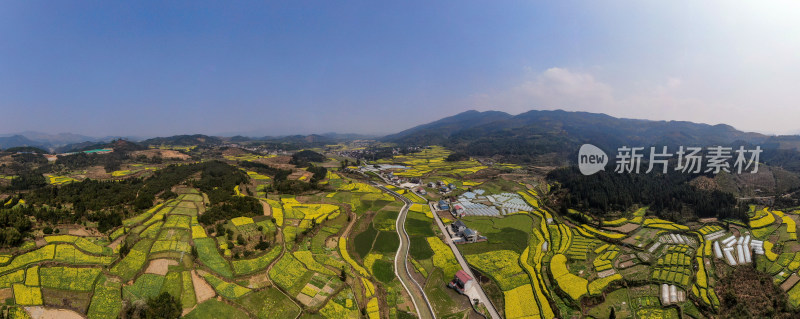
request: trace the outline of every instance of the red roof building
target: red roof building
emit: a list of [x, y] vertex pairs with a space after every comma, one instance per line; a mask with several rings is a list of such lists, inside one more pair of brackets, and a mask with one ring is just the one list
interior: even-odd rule
[[464, 291], [470, 288], [474, 282], [473, 278], [463, 270], [458, 270], [453, 279], [448, 285], [450, 287], [455, 289], [464, 295]]

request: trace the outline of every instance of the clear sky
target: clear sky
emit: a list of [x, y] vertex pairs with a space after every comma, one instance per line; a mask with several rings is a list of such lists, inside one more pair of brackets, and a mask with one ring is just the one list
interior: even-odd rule
[[471, 109], [505, 111], [514, 114], [533, 109], [559, 109], [599, 112], [620, 117], [726, 123], [744, 130], [771, 133], [799, 133], [800, 123], [800, 2], [796, 1], [287, 1], [248, 2], [242, 1], [7, 1], [0, 2], [0, 134], [31, 130], [51, 133], [68, 132], [94, 136], [115, 135], [161, 136], [184, 133], [270, 135], [334, 132], [349, 133], [390, 133]]

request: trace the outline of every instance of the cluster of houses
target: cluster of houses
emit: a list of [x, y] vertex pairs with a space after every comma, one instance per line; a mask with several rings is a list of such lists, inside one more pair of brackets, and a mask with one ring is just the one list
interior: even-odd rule
[[441, 211], [447, 211], [451, 213], [453, 217], [460, 218], [466, 216], [466, 210], [461, 204], [457, 202], [452, 202], [445, 199], [438, 201], [436, 207]]
[[430, 188], [433, 188], [438, 190], [440, 194], [448, 194], [453, 191], [457, 189], [456, 185], [452, 183], [447, 183], [443, 181], [439, 181], [435, 182], [430, 182], [426, 185]]
[[359, 170], [363, 173], [372, 172], [383, 178], [389, 183], [396, 186], [417, 190], [421, 188], [419, 186], [422, 181], [418, 178], [409, 178], [396, 176], [392, 170], [399, 169], [405, 169], [406, 167], [398, 165], [384, 164], [377, 165], [368, 165], [359, 167]]
[[486, 241], [487, 238], [478, 234], [478, 232], [474, 230], [469, 228], [460, 220], [457, 220], [449, 226], [447, 229], [452, 239], [454, 244], [472, 243]]
[[750, 235], [737, 237], [732, 235], [721, 241], [714, 241], [713, 247], [714, 247], [715, 256], [720, 259], [724, 258], [729, 265], [733, 266], [739, 264], [747, 264], [752, 263], [752, 258], [751, 251], [755, 251], [756, 254], [764, 254], [763, 245], [763, 241], [751, 239]]

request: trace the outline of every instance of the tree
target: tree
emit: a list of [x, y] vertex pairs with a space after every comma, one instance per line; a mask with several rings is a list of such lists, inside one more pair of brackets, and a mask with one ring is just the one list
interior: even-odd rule
[[151, 319], [175, 319], [180, 317], [182, 312], [182, 306], [180, 301], [167, 292], [162, 292], [158, 297], [154, 298], [148, 299], [147, 303], [146, 318]]
[[256, 243], [255, 249], [262, 250], [262, 251], [268, 249], [269, 247], [269, 242], [267, 242], [262, 239], [257, 245]]
[[120, 257], [124, 257], [129, 253], [130, 249], [130, 247], [128, 247], [127, 243], [123, 242], [122, 246], [121, 246], [119, 251]]

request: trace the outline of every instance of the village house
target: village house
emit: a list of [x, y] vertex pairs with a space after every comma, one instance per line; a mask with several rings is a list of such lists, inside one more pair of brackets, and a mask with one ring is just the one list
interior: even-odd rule
[[452, 281], [447, 286], [456, 290], [461, 294], [465, 294], [465, 291], [470, 290], [474, 282], [473, 278], [463, 270], [458, 270], [455, 275]]
[[457, 244], [478, 242], [486, 240], [486, 237], [479, 235], [477, 231], [474, 230], [467, 227], [460, 219], [451, 224], [448, 230], [450, 232], [453, 242]]
[[448, 210], [449, 212], [450, 207], [448, 202], [444, 200], [440, 200], [438, 203], [438, 208], [441, 210]]

